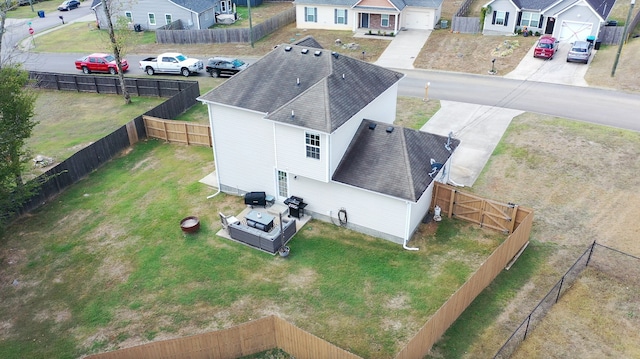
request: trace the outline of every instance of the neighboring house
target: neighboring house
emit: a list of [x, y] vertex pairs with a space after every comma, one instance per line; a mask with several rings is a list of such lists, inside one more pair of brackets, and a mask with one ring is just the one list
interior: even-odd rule
[[[139, 24], [142, 30], [148, 30], [153, 31], [158, 28], [169, 24], [180, 19], [186, 29], [206, 29], [216, 24], [215, 15], [231, 13], [234, 9], [232, 0], [110, 0], [113, 21], [120, 17], [126, 17], [131, 25]], [[93, 0], [92, 7], [96, 16], [98, 26], [103, 26], [106, 20], [101, 0]]]
[[308, 39], [298, 42], [305, 45], [280, 45], [262, 58], [218, 87], [198, 98], [209, 107], [216, 173], [220, 190], [227, 193], [240, 194], [252, 191], [263, 191], [274, 196], [280, 204], [291, 195], [305, 199], [307, 213], [318, 219], [344, 225], [349, 228], [396, 242], [406, 244], [425, 216], [431, 203], [434, 180], [448, 182], [451, 154], [460, 141], [437, 135], [392, 125], [395, 119], [398, 83], [403, 74], [330, 51], [309, 47], [314, 41]]
[[293, 2], [296, 7], [296, 18], [297, 28], [337, 30], [350, 30], [355, 31], [363, 29], [396, 33], [403, 29], [433, 29], [440, 19], [443, 0], [297, 0]]
[[550, 34], [562, 42], [573, 42], [577, 40], [587, 40], [589, 36], [597, 37], [600, 29], [607, 19], [615, 0], [492, 0], [485, 5], [488, 10], [484, 21], [483, 34], [511, 34], [525, 28], [529, 30], [543, 34]]

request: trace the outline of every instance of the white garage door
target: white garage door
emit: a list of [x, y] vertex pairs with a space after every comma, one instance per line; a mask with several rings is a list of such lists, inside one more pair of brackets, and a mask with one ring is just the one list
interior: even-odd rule
[[576, 22], [567, 21], [563, 21], [561, 26], [561, 30], [559, 38], [559, 41], [571, 43], [572, 42], [580, 40], [581, 41], [586, 41], [587, 37], [591, 35], [592, 23]]
[[405, 16], [404, 27], [412, 29], [433, 29], [433, 25], [430, 18], [431, 14], [430, 12], [418, 12], [408, 11], [403, 15]]

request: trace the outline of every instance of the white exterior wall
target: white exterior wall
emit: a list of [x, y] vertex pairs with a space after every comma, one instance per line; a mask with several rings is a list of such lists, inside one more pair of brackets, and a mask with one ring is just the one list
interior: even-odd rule
[[406, 234], [406, 213], [407, 201], [378, 194], [333, 182], [327, 183], [318, 182], [298, 175], [298, 179], [289, 179], [290, 194], [303, 198], [308, 205], [305, 210], [328, 216], [330, 211], [335, 223], [338, 223], [338, 212], [342, 207], [347, 211], [348, 225], [354, 225], [368, 228], [372, 230], [384, 233], [392, 237], [397, 237], [396, 242]]
[[[273, 126], [272, 122], [263, 119], [263, 114], [217, 105], [209, 105], [210, 121], [212, 128], [213, 148], [221, 189], [225, 186], [232, 188], [242, 193], [249, 191], [265, 191], [273, 195], [271, 191], [275, 187], [274, 172], [275, 154], [274, 156]], [[215, 120], [211, 122], [211, 115]]]
[[[327, 6], [306, 4], [298, 4], [296, 7], [296, 27], [299, 28], [315, 29], [338, 30], [353, 30], [353, 24], [357, 22], [355, 16], [356, 12], [347, 7], [339, 6]], [[336, 9], [347, 9], [347, 24], [335, 24], [334, 11]], [[305, 7], [313, 7], [317, 8], [317, 22], [306, 22]]]
[[[274, 123], [273, 128], [276, 150], [276, 167], [280, 170], [293, 173], [319, 181], [328, 182], [329, 178], [327, 171], [328, 158], [328, 136], [323, 133], [306, 129]], [[306, 158], [306, 140], [305, 133], [320, 134], [320, 159]]]
[[332, 134], [331, 139], [330, 170], [329, 179], [336, 169], [354, 135], [363, 119], [368, 119], [391, 124], [395, 121], [396, 110], [397, 102], [396, 104], [398, 82], [388, 89], [377, 98], [351, 118], [348, 122], [343, 125]]
[[[518, 17], [517, 10], [511, 2], [507, 0], [498, 0], [490, 4], [492, 11], [487, 13], [485, 18], [483, 30], [483, 34], [490, 33], [513, 33], [515, 29], [515, 25]], [[509, 13], [507, 21], [507, 26], [501, 25], [492, 25], [493, 11], [504, 11]]]

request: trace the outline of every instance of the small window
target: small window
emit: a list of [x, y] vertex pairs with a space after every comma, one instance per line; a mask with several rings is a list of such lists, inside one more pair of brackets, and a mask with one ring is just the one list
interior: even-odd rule
[[306, 158], [320, 159], [320, 136], [317, 134], [306, 133]]
[[335, 9], [335, 24], [347, 24], [347, 10], [345, 9]]
[[506, 25], [506, 12], [502, 11], [496, 11], [495, 14], [495, 20], [494, 24], [497, 25]]
[[156, 25], [156, 21], [155, 14], [153, 13], [148, 13], [148, 17], [149, 25]]
[[133, 23], [132, 13], [129, 11], [125, 11], [125, 16], [127, 19], [128, 23]]
[[317, 8], [311, 7], [305, 7], [305, 21], [308, 22], [317, 22]]
[[381, 17], [381, 26], [384, 27], [389, 27], [389, 21], [390, 15], [388, 14], [382, 14]]
[[172, 15], [170, 14], [165, 14], [165, 23], [168, 25], [172, 23]]
[[522, 12], [522, 14], [520, 26], [524, 26], [531, 27], [539, 28], [540, 26], [540, 15], [539, 13], [527, 12]]

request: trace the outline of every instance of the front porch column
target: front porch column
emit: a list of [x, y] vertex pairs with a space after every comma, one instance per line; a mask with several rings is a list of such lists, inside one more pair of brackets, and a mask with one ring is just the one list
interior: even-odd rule
[[394, 34], [397, 35], [398, 33], [398, 26], [400, 19], [400, 15], [399, 13], [395, 15], [394, 30]]

